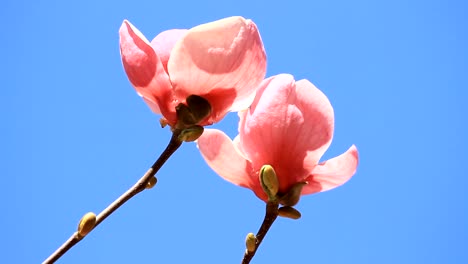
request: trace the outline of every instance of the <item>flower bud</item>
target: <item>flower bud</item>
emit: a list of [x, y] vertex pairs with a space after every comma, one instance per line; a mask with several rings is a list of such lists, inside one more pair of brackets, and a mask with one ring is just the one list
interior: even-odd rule
[[288, 206], [292, 206], [296, 205], [299, 201], [301, 195], [302, 187], [309, 183], [305, 182], [299, 182], [297, 183], [296, 183], [290, 188], [288, 192], [286, 192], [282, 197], [281, 196], [279, 201], [281, 205]]
[[276, 196], [278, 192], [279, 186], [279, 184], [277, 176], [272, 166], [268, 165], [264, 165], [261, 169], [259, 175], [260, 181], [263, 189], [267, 195], [269, 200], [272, 201], [276, 199]]
[[157, 182], [157, 178], [153, 176], [153, 177], [150, 178], [147, 183], [146, 188], [146, 189], [150, 189], [154, 187]]
[[178, 137], [180, 141], [191, 142], [196, 140], [203, 134], [204, 128], [205, 127], [196, 125], [188, 128], [183, 129]]
[[85, 236], [95, 227], [96, 221], [96, 216], [93, 212], [89, 212], [85, 214], [81, 219], [78, 226], [78, 237], [81, 238]]
[[249, 233], [246, 238], [246, 248], [249, 253], [255, 251], [256, 245], [256, 237], [253, 233]]
[[295, 220], [300, 218], [301, 217], [301, 213], [296, 209], [290, 206], [283, 206], [285, 207], [280, 207], [278, 210], [278, 214], [279, 216], [288, 218], [295, 219]]

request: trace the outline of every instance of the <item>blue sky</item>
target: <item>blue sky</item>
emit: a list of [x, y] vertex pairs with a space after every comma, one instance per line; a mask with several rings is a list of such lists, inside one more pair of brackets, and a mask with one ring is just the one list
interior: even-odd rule
[[[40, 263], [70, 236], [83, 214], [89, 211], [99, 212], [135, 182], [155, 160], [169, 140], [170, 131], [159, 127], [158, 120], [132, 88], [121, 66], [118, 42], [118, 30], [123, 19], [128, 19], [150, 39], [163, 30], [174, 28], [186, 28], [228, 16], [239, 15], [252, 19], [259, 28], [268, 57], [268, 77], [280, 73], [291, 73], [298, 79], [307, 78], [327, 95], [334, 107], [336, 120], [334, 140], [324, 159], [339, 155], [354, 143], [360, 151], [360, 163], [357, 174], [344, 186], [327, 192], [303, 197], [297, 208], [303, 213], [300, 220], [278, 219], [251, 263], [468, 263], [467, 134], [468, 43], [467, 38], [467, 4], [463, 1], [293, 1], [273, 3], [269, 1], [116, 1], [85, 1], [6, 1], [0, 10], [4, 25], [0, 43], [2, 58], [0, 80], [3, 85], [0, 108], [1, 118], [0, 169], [3, 175], [0, 207], [2, 214], [1, 256], [5, 263]], [[141, 194], [126, 204], [63, 257], [58, 263], [231, 263], [240, 263], [244, 249], [244, 239], [247, 233], [256, 232], [263, 218], [264, 204], [249, 190], [235, 186], [221, 179], [205, 164], [193, 143], [187, 143], [172, 157], [158, 174], [159, 184], [152, 190]], [[237, 114], [230, 114], [217, 126], [234, 138], [237, 130]]]

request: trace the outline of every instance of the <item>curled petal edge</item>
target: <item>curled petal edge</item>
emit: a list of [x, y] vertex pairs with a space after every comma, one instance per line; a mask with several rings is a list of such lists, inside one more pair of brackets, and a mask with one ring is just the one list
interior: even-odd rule
[[197, 145], [204, 159], [213, 170], [224, 179], [232, 183], [243, 187], [250, 188], [251, 184], [251, 180], [249, 177], [249, 172], [250, 164], [238, 151], [235, 147], [231, 139], [222, 131], [215, 129], [206, 129], [202, 135], [197, 141]]
[[309, 184], [305, 186], [302, 191], [303, 195], [326, 191], [342, 185], [348, 181], [355, 173], [359, 162], [357, 147], [353, 144], [346, 152], [336, 157], [321, 163], [316, 166], [311, 173], [312, 174], [305, 179]]

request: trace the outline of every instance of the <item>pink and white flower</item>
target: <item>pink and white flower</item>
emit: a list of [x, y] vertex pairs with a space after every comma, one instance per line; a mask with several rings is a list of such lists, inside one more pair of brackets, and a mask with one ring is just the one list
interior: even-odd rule
[[326, 96], [310, 82], [304, 79], [296, 82], [292, 75], [282, 74], [264, 80], [260, 85], [252, 105], [248, 110], [240, 112], [239, 134], [233, 141], [222, 131], [208, 128], [198, 140], [198, 146], [202, 155], [211, 168], [223, 178], [228, 181], [237, 185], [251, 189], [261, 200], [268, 200], [259, 180], [259, 170], [266, 164], [270, 165], [275, 169], [279, 184], [279, 194], [285, 194], [297, 183], [306, 182], [302, 189], [302, 195], [311, 194], [332, 189], [343, 184], [350, 179], [355, 172], [358, 164], [358, 155], [357, 148], [353, 145], [344, 153], [327, 161], [318, 162], [331, 143], [334, 127], [334, 114], [332, 106]]
[[154, 112], [163, 115], [167, 123], [173, 126], [178, 122], [175, 107], [181, 103], [185, 105], [187, 96], [194, 95], [202, 97], [209, 102], [211, 109], [210, 115], [200, 121], [198, 125], [207, 125], [220, 121], [228, 111], [236, 111], [244, 109], [250, 105], [255, 95], [255, 87], [263, 80], [266, 70], [266, 57], [262, 41], [255, 24], [250, 20], [239, 17], [231, 17], [197, 26], [188, 30], [169, 30], [161, 33], [149, 42], [141, 32], [128, 21], [124, 21], [120, 29], [120, 48], [123, 65], [130, 81], [136, 90]]

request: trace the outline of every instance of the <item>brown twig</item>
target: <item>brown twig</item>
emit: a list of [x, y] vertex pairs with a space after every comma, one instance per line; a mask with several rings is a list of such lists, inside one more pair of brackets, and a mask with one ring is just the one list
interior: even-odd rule
[[266, 210], [265, 217], [259, 230], [256, 236], [255, 250], [251, 251], [246, 250], [243, 257], [242, 264], [249, 264], [251, 260], [254, 256], [257, 250], [264, 238], [270, 228], [278, 216], [278, 207], [279, 205], [277, 201], [269, 201], [266, 205]]
[[[97, 226], [110, 215], [126, 202], [137, 194], [145, 189], [149, 180], [155, 175], [162, 166], [175, 151], [181, 146], [182, 142], [179, 137], [181, 130], [174, 130], [170, 141], [168, 145], [165, 149], [160, 156], [146, 173], [129, 189], [106, 208], [96, 217], [96, 222], [94, 228]], [[78, 235], [78, 232], [74, 232], [68, 240], [46, 259], [43, 263], [44, 264], [54, 263], [56, 261], [64, 254], [76, 244], [84, 238]]]

